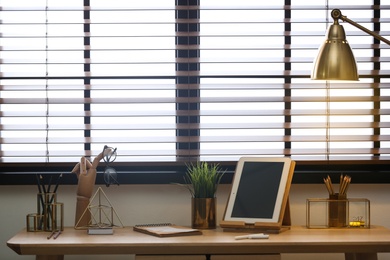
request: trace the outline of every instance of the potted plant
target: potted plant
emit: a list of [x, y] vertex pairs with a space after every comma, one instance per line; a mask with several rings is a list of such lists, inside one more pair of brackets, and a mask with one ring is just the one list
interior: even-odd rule
[[186, 174], [184, 178], [185, 184], [191, 195], [192, 205], [191, 211], [192, 211], [191, 224], [193, 228], [209, 229], [216, 228], [216, 193], [221, 179], [225, 172], [221, 170], [219, 164], [210, 164], [206, 162], [199, 162], [188, 165]]

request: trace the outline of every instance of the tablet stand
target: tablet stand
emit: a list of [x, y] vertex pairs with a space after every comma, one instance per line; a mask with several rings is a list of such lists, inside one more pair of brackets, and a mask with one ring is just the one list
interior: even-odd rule
[[[295, 167], [295, 161], [291, 161], [288, 177], [287, 183], [283, 195], [283, 199], [280, 212], [279, 217], [277, 222], [262, 222], [248, 223], [244, 221], [240, 220], [241, 221], [224, 220], [224, 219], [220, 222], [220, 226], [226, 231], [248, 232], [261, 233], [280, 233], [290, 229], [291, 225], [290, 207], [289, 200], [289, 192], [294, 171]], [[225, 212], [226, 215], [226, 209]]]
[[280, 233], [284, 231], [289, 230], [291, 226], [291, 222], [290, 209], [289, 201], [287, 198], [287, 202], [285, 207], [281, 213], [280, 216], [279, 222], [275, 223], [260, 222], [256, 222], [253, 224], [247, 223], [243, 221], [229, 221], [221, 220], [220, 225], [224, 231], [237, 232], [261, 233]]

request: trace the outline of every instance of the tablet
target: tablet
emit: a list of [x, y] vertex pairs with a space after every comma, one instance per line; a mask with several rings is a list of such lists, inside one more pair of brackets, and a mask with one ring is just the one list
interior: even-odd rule
[[242, 221], [249, 224], [253, 224], [257, 222], [274, 223], [278, 223], [282, 221], [285, 207], [287, 202], [289, 190], [291, 184], [292, 176], [294, 170], [295, 162], [288, 158], [274, 158], [252, 157], [243, 157], [238, 160], [232, 184], [232, 189], [227, 204], [225, 212], [224, 221]]

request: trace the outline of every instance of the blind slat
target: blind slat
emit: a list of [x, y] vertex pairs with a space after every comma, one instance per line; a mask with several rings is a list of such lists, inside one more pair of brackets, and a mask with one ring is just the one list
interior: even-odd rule
[[[178, 124], [174, 123], [170, 124], [128, 124], [124, 123], [120, 124], [92, 124], [94, 125], [86, 124], [50, 124], [49, 129], [53, 131], [70, 130], [130, 130], [128, 129], [137, 130], [164, 130], [187, 129], [196, 129], [200, 128], [209, 130], [210, 129], [214, 130], [223, 129], [239, 129], [243, 130], [248, 129], [325, 129], [327, 126], [326, 122], [310, 123], [236, 123], [222, 124], [224, 123], [208, 124]], [[373, 129], [390, 128], [390, 122], [373, 123], [369, 122], [332, 122], [330, 126], [334, 129], [341, 128], [355, 129], [353, 128], [368, 128]], [[18, 131], [22, 132], [27, 131], [41, 130], [46, 130], [47, 126], [43, 124], [14, 125], [10, 124], [0, 125], [0, 130], [4, 131]]]
[[[132, 116], [137, 117], [146, 116], [144, 117], [161, 116], [195, 116], [199, 115], [199, 112], [190, 110], [188, 111], [148, 111], [114, 111], [110, 112], [106, 111], [96, 111], [92, 112], [72, 111], [67, 112], [59, 111], [50, 112], [49, 116], [53, 117], [127, 117]], [[298, 110], [260, 110], [256, 111], [252, 110], [214, 110], [202, 111], [200, 115], [203, 116], [304, 116], [302, 115], [311, 116], [325, 116], [327, 112], [322, 109], [309, 109], [305, 110], [302, 109]], [[332, 110], [332, 115], [355, 115], [359, 116], [370, 115], [389, 115], [390, 109], [348, 109], [336, 109]], [[17, 111], [13, 112], [0, 112], [1, 117], [40, 117], [45, 118], [46, 114], [42, 112], [31, 111], [27, 112], [20, 112]]]

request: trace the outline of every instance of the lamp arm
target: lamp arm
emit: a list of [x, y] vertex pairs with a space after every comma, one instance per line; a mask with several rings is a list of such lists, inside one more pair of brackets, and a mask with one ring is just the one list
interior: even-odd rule
[[372, 36], [376, 39], [384, 42], [389, 45], [390, 45], [390, 41], [389, 40], [370, 30], [351, 20], [342, 14], [340, 10], [338, 9], [334, 9], [331, 13], [332, 17], [335, 21], [335, 22], [339, 19], [344, 20], [342, 21], [347, 22], [352, 25], [363, 31]]

